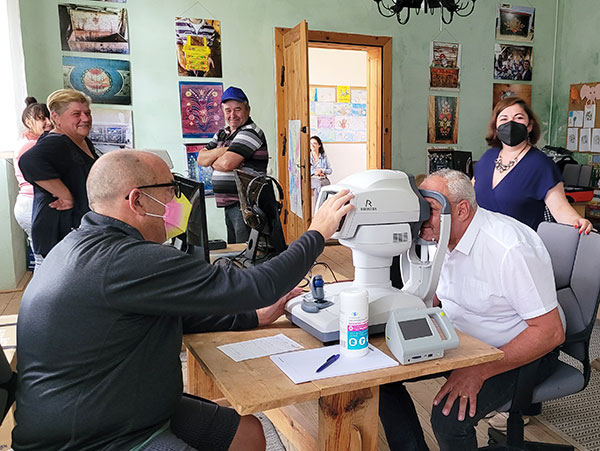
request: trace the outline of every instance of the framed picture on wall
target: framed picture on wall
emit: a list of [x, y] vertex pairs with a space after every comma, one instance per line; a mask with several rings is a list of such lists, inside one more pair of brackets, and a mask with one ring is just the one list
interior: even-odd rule
[[429, 96], [428, 109], [428, 130], [427, 143], [439, 143], [456, 144], [458, 135], [458, 119], [459, 101], [458, 97], [436, 96]]
[[518, 46], [501, 44], [495, 43], [494, 66], [494, 79], [503, 80], [517, 80], [532, 81], [533, 63], [532, 57], [533, 55], [533, 48], [529, 46]]
[[182, 133], [184, 138], [211, 138], [220, 128], [224, 127], [225, 123], [223, 112], [220, 105], [223, 88], [222, 83], [197, 82], [179, 82], [180, 96], [180, 102], [182, 125]]
[[182, 76], [197, 77], [214, 77], [218, 78], [222, 77], [221, 49], [221, 26], [218, 20], [177, 17], [175, 22], [177, 60], [178, 75]]
[[460, 44], [456, 43], [446, 42], [432, 41], [430, 49], [430, 89], [447, 89], [458, 90], [459, 86], [460, 62]]
[[530, 84], [507, 84], [497, 83], [493, 85], [493, 103], [492, 108], [501, 100], [508, 97], [514, 97], [514, 96], [522, 98], [528, 105], [531, 105], [531, 92], [532, 88]]
[[204, 186], [205, 195], [209, 196], [214, 194], [212, 182], [212, 167], [208, 167], [198, 166], [197, 162], [198, 154], [205, 149], [206, 143], [186, 143], [185, 145], [188, 173], [188, 178], [202, 182]]
[[63, 87], [81, 91], [91, 97], [93, 103], [131, 105], [130, 61], [106, 59], [63, 56]]
[[522, 42], [532, 42], [534, 35], [534, 24], [535, 8], [531, 7], [517, 6], [513, 6], [509, 4], [499, 4], [497, 13], [496, 30], [496, 39], [501, 40], [506, 40]]
[[60, 4], [58, 8], [62, 50], [67, 51], [129, 54], [127, 9], [123, 8], [110, 8], [69, 4]]

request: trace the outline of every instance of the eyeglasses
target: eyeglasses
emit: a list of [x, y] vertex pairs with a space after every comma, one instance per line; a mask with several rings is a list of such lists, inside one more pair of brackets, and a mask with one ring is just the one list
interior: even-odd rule
[[[176, 198], [180, 198], [181, 196], [181, 184], [178, 180], [174, 180], [171, 182], [159, 184], [146, 185], [135, 187], [138, 189], [150, 188], [161, 187], [173, 187], [174, 191], [174, 194]], [[124, 198], [127, 200], [129, 199], [129, 194]]]

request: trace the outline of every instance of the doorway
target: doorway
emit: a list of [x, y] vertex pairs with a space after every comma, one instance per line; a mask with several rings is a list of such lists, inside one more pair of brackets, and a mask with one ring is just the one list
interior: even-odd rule
[[366, 107], [367, 111], [366, 138], [366, 169], [391, 168], [391, 145], [392, 37], [372, 36], [309, 30], [307, 22], [303, 21], [292, 29], [275, 28], [275, 50], [277, 81], [277, 137], [278, 179], [284, 190], [284, 206], [282, 212], [282, 222], [287, 243], [293, 241], [307, 230], [312, 219], [310, 177], [309, 141], [310, 135], [310, 116], [309, 49], [363, 51], [366, 56]]

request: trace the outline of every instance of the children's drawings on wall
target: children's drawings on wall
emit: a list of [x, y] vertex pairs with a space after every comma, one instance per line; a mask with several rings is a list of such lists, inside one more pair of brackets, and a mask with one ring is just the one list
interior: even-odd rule
[[319, 136], [323, 142], [366, 142], [367, 118], [367, 108], [366, 104], [367, 92], [365, 87], [335, 86], [310, 86], [310, 123], [311, 129], [310, 134]]
[[595, 101], [600, 100], [600, 82], [589, 82], [587, 83], [573, 84], [570, 86], [568, 110], [566, 146], [568, 150], [586, 152], [595, 152], [600, 151], [600, 142], [596, 145], [595, 141], [600, 140], [600, 134], [596, 130], [600, 129], [600, 115], [596, 114], [597, 105]]

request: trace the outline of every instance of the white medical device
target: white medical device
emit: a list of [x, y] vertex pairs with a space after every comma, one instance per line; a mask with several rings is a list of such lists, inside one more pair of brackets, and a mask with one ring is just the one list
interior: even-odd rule
[[390, 350], [399, 361], [403, 365], [440, 358], [444, 357], [444, 350], [458, 347], [459, 339], [449, 319], [443, 310], [437, 307], [423, 309], [399, 309], [391, 312], [385, 329], [386, 344]]
[[[337, 232], [333, 236], [343, 245], [352, 249], [355, 281], [324, 285], [324, 299], [315, 301], [310, 295], [301, 295], [289, 301], [286, 306], [286, 316], [294, 323], [325, 343], [339, 340], [339, 316], [338, 293], [347, 288], [364, 288], [368, 291], [369, 307], [369, 333], [383, 332], [390, 312], [400, 308], [424, 308], [431, 305], [447, 246], [450, 232], [450, 207], [445, 197], [434, 191], [418, 191], [413, 177], [400, 171], [386, 170], [368, 170], [347, 177], [338, 184], [322, 187], [317, 203], [319, 207], [329, 196], [347, 188], [355, 195], [351, 202], [355, 208], [342, 219]], [[429, 243], [419, 239], [418, 244], [425, 246], [436, 244], [438, 249], [431, 260], [421, 260], [417, 255], [415, 247], [421, 225], [430, 216], [430, 205], [422, 196], [434, 197], [442, 206], [440, 221], [440, 237], [438, 243]], [[390, 268], [393, 257], [401, 254], [401, 264], [404, 287], [400, 290], [392, 286], [390, 278]]]

